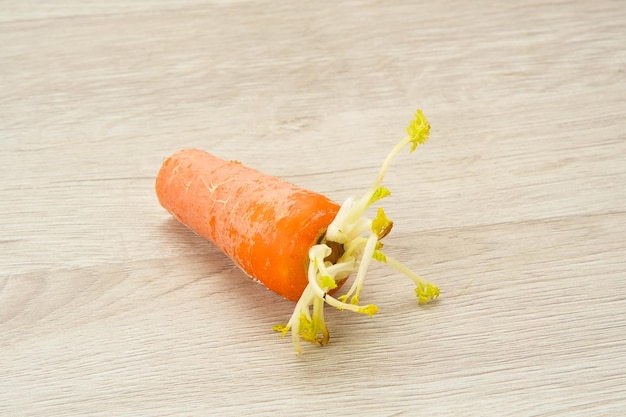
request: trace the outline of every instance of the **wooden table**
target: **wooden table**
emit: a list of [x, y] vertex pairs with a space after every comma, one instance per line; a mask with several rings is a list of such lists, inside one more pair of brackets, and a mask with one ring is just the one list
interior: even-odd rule
[[[622, 1], [566, 2], [517, 1], [307, 2], [164, 0], [87, 2], [75, 0], [36, 2], [4, 0], [0, 10], [0, 416], [296, 415], [439, 416], [620, 416], [626, 413], [626, 10]], [[379, 264], [370, 271], [362, 299], [381, 308], [373, 318], [327, 309], [332, 342], [324, 348], [307, 344], [301, 357], [270, 326], [287, 320], [294, 305], [251, 281], [213, 246], [176, 222], [157, 202], [153, 182], [163, 159], [182, 147], [199, 147], [321, 193], [339, 202], [369, 186], [385, 154], [400, 139], [416, 108], [422, 108], [432, 124], [431, 139], [413, 154], [402, 153], [384, 182], [393, 193], [384, 206], [396, 225], [386, 240], [387, 251], [442, 288], [438, 302], [419, 308], [410, 281]]]

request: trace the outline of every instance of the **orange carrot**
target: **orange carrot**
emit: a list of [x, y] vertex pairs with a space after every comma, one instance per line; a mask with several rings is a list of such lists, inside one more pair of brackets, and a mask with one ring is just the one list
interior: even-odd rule
[[[430, 125], [419, 109], [407, 130], [407, 134], [386, 157], [374, 182], [363, 195], [350, 197], [340, 206], [321, 195], [295, 186], [277, 178], [260, 173], [237, 162], [223, 160], [203, 151], [192, 149], [179, 151], [165, 161], [157, 177], [156, 190], [160, 203], [181, 222], [216, 245], [245, 272], [279, 294], [297, 303], [289, 322], [273, 327], [284, 335], [290, 331], [297, 354], [301, 352], [300, 339], [323, 345], [329, 341], [329, 334], [323, 314], [324, 305], [328, 304], [338, 309], [373, 315], [379, 310], [375, 305], [359, 305], [359, 299], [368, 267], [372, 259], [389, 265], [414, 281], [420, 305], [439, 297], [439, 289], [413, 272], [400, 262], [383, 252], [381, 240], [391, 231], [393, 223], [379, 207], [373, 220], [365, 216], [366, 211], [376, 202], [391, 194], [382, 182], [388, 168], [397, 154], [409, 144], [411, 153], [428, 139]], [[334, 294], [351, 274], [357, 274], [347, 293], [335, 298]]]
[[211, 241], [227, 255], [248, 275], [260, 281], [270, 289], [290, 300], [297, 301], [307, 285], [308, 250], [320, 239], [339, 210], [339, 205], [319, 194], [295, 186], [278, 178], [264, 174], [233, 161], [226, 161], [201, 150], [188, 149], [177, 152], [165, 161], [157, 177], [156, 190], [160, 203], [181, 222], [201, 236]]

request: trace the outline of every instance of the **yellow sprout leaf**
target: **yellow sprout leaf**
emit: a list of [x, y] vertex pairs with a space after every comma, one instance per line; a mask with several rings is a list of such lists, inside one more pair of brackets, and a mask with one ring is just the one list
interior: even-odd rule
[[338, 286], [337, 285], [336, 281], [331, 277], [326, 275], [319, 278], [319, 284], [321, 288], [324, 288], [330, 290], [334, 289]]
[[379, 309], [378, 308], [376, 305], [371, 304], [360, 308], [358, 312], [360, 313], [367, 314], [370, 316], [372, 316], [377, 313]]
[[372, 257], [377, 261], [382, 263], [386, 263], [387, 261], [386, 255], [382, 252], [379, 250], [375, 250]]
[[372, 222], [372, 231], [377, 235], [379, 240], [385, 237], [391, 230], [393, 226], [393, 222], [386, 216], [382, 208], [378, 208], [376, 218]]
[[285, 324], [278, 324], [273, 326], [272, 325], [272, 330], [278, 332], [282, 333], [281, 336], [282, 337], [283, 337], [289, 332], [290, 328], [291, 327]]
[[409, 125], [406, 130], [411, 139], [412, 146], [410, 152], [414, 152], [418, 145], [426, 142], [429, 136], [430, 126], [427, 120], [423, 114], [421, 110], [417, 110], [415, 114], [415, 119], [411, 121]]
[[386, 187], [382, 186], [376, 189], [372, 195], [368, 203], [368, 207], [375, 202], [392, 194], [391, 193]]
[[439, 296], [440, 292], [438, 287], [429, 283], [425, 283], [425, 284], [417, 286], [415, 289], [416, 294], [418, 298], [418, 303], [421, 305], [425, 304], [431, 301]]
[[315, 343], [316, 335], [313, 328], [313, 324], [310, 319], [308, 319], [304, 313], [299, 318], [300, 323], [300, 327], [299, 332], [302, 339], [309, 342]]

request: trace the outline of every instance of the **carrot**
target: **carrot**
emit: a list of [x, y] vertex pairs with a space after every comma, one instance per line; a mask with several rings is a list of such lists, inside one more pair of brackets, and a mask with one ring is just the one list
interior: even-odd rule
[[308, 251], [322, 236], [339, 209], [339, 205], [321, 195], [295, 186], [275, 177], [264, 174], [233, 161], [226, 161], [199, 149], [186, 149], [177, 152], [165, 161], [157, 177], [156, 190], [160, 203], [181, 222], [201, 236], [211, 241], [227, 255], [248, 275], [260, 281], [270, 289], [290, 300], [297, 301], [308, 284], [307, 271]]
[[[179, 151], [165, 161], [157, 177], [156, 190], [160, 203], [181, 222], [216, 245], [246, 273], [289, 300], [298, 301], [289, 322], [273, 327], [284, 335], [291, 331], [293, 343], [297, 353], [301, 352], [300, 339], [323, 345], [329, 341], [329, 334], [323, 314], [324, 305], [328, 304], [338, 309], [373, 315], [379, 310], [375, 305], [360, 305], [359, 300], [367, 270], [372, 259], [389, 265], [414, 281], [419, 304], [425, 304], [439, 296], [439, 289], [413, 272], [400, 262], [383, 252], [381, 240], [391, 231], [393, 223], [379, 207], [373, 220], [364, 214], [376, 202], [390, 195], [390, 191], [381, 184], [392, 161], [401, 150], [410, 144], [412, 152], [429, 137], [430, 125], [419, 109], [407, 129], [407, 135], [392, 150], [384, 161], [376, 179], [363, 195], [350, 197], [340, 206], [320, 194], [300, 188], [232, 161], [226, 161], [200, 150], [190, 149]], [[336, 298], [332, 295], [356, 272], [354, 282], [346, 293]]]

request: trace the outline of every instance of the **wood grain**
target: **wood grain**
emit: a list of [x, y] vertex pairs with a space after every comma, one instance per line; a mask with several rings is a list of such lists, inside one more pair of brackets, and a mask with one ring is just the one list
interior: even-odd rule
[[[620, 1], [562, 2], [376, 2], [308, 3], [137, 0], [108, 2], [57, 0], [44, 4], [4, 0], [0, 10], [0, 415], [121, 415], [442, 415], [621, 416], [626, 408], [626, 260], [626, 10]], [[175, 222], [158, 204], [152, 187], [161, 162], [178, 148], [199, 147], [341, 200], [367, 186], [416, 108], [422, 108], [433, 126], [431, 140], [414, 154], [399, 156], [385, 183], [393, 192], [386, 209], [396, 226], [386, 242], [389, 251], [442, 288], [441, 300], [426, 308], [417, 307], [410, 283], [382, 266], [372, 269], [362, 298], [382, 308], [374, 319], [328, 310], [332, 342], [324, 348], [310, 346], [297, 358], [289, 342], [270, 331], [272, 324], [286, 321], [294, 305], [251, 282], [219, 251]]]

